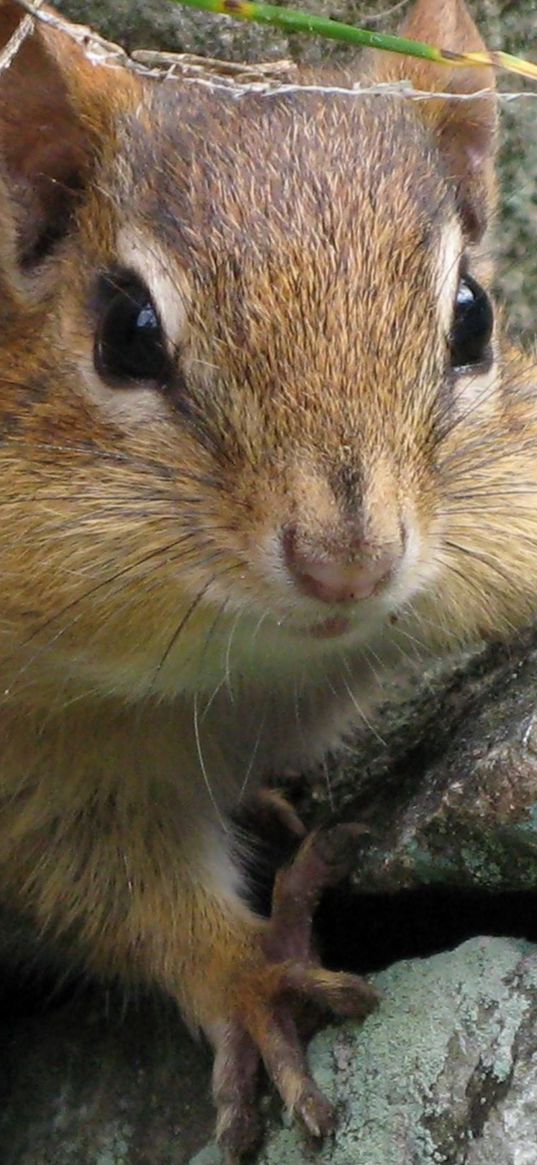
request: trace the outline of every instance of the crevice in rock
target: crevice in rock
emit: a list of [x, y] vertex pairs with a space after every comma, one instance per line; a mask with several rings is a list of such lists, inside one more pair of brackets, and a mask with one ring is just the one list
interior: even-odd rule
[[318, 913], [318, 935], [323, 957], [328, 965], [364, 973], [381, 970], [397, 960], [430, 956], [443, 950], [450, 949], [475, 936], [488, 935], [518, 938], [537, 943], [537, 892], [490, 893], [457, 889], [425, 887], [420, 889], [388, 895], [356, 895], [350, 891], [336, 890], [327, 894]]
[[482, 1134], [490, 1115], [509, 1092], [513, 1075], [514, 1065], [506, 1076], [500, 1080], [495, 1076], [490, 1066], [484, 1064], [480, 1061], [468, 1083], [466, 1090], [468, 1102], [468, 1132], [476, 1141]]
[[490, 1067], [480, 1060], [467, 1083], [466, 1090], [466, 1103], [460, 1110], [456, 1116], [452, 1108], [444, 1113], [423, 1115], [423, 1124], [430, 1134], [435, 1146], [435, 1158], [447, 1164], [451, 1162], [463, 1165], [467, 1158], [466, 1151], [470, 1145], [479, 1141], [486, 1127], [489, 1116], [508, 1094], [511, 1086], [513, 1071], [509, 1072], [504, 1079], [498, 1079]]
[[[445, 885], [425, 885], [418, 888], [390, 893], [359, 894], [347, 883], [326, 892], [317, 914], [317, 940], [326, 966], [371, 974], [398, 960], [429, 956], [454, 947], [471, 938], [484, 935], [517, 938], [537, 944], [537, 890], [498, 891]], [[250, 903], [261, 913], [268, 915], [275, 871], [281, 864], [289, 860], [296, 849], [296, 844], [281, 830], [262, 842], [256, 834], [247, 868], [250, 881]]]

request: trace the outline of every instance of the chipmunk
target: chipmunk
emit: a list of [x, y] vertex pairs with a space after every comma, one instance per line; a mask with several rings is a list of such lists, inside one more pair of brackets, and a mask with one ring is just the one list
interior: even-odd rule
[[[2, 899], [54, 946], [95, 973], [154, 985], [175, 998], [190, 1024], [203, 1030], [214, 1047], [218, 1136], [228, 1162], [249, 1151], [259, 1135], [255, 1077], [261, 1059], [286, 1105], [315, 1136], [329, 1129], [333, 1113], [307, 1071], [295, 1020], [304, 999], [342, 1015], [364, 1015], [377, 997], [361, 978], [321, 968], [311, 942], [311, 917], [322, 889], [348, 868], [355, 848], [352, 826], [307, 836], [294, 862], [277, 877], [271, 919], [258, 918], [249, 906], [229, 815], [270, 770], [311, 765], [363, 720], [409, 649], [422, 659], [525, 625], [537, 609], [537, 401], [534, 368], [504, 342], [495, 319], [480, 242], [494, 211], [496, 110], [491, 69], [449, 69], [390, 55], [365, 60], [369, 81], [408, 79], [416, 89], [453, 95], [417, 101], [390, 92], [357, 93], [317, 76], [281, 91], [232, 93], [185, 80], [155, 80], [90, 61], [72, 38], [39, 22], [0, 75], [1, 492], [0, 587], [0, 880]], [[416, 0], [402, 34], [462, 52], [483, 45], [463, 0]], [[0, 41], [6, 45], [24, 14], [14, 0], [1, 0]]]

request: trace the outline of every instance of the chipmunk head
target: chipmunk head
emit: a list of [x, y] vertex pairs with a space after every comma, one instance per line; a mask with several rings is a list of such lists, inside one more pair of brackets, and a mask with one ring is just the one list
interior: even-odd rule
[[[367, 96], [316, 83], [272, 93], [236, 94], [186, 81], [150, 81], [119, 68], [92, 64], [68, 36], [40, 25], [26, 40], [0, 79], [1, 214], [4, 236], [0, 273], [5, 303], [0, 399], [5, 437], [0, 448], [3, 472], [2, 614], [8, 651], [30, 644], [32, 673], [52, 666], [129, 693], [152, 682], [160, 692], [213, 681], [223, 663], [248, 671], [288, 669], [365, 638], [408, 605], [445, 590], [455, 495], [483, 470], [471, 458], [498, 406], [492, 306], [476, 274], [474, 254], [493, 205], [494, 99], [477, 93], [492, 83], [489, 69], [451, 69], [391, 56], [369, 65], [369, 81], [408, 78], [415, 88], [455, 95], [418, 101], [388, 93]], [[418, 0], [404, 31], [412, 39], [438, 42], [456, 52], [484, 47], [462, 0]], [[0, 14], [4, 44], [20, 19], [19, 7], [4, 0]], [[475, 601], [461, 571], [459, 606]]]

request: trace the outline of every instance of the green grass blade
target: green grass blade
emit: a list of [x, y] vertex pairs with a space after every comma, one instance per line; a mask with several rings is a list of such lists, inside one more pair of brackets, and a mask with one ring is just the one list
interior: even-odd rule
[[283, 29], [288, 32], [301, 32], [343, 42], [420, 58], [442, 64], [459, 67], [493, 67], [513, 72], [537, 80], [537, 65], [502, 52], [482, 52], [463, 54], [440, 48], [394, 35], [370, 31], [309, 13], [269, 4], [256, 3], [249, 0], [172, 0], [172, 2], [218, 14], [224, 14], [239, 20], [261, 23]]

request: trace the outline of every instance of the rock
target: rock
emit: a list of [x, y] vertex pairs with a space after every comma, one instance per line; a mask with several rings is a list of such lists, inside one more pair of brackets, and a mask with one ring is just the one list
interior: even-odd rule
[[533, 890], [537, 883], [537, 642], [533, 633], [506, 647], [494, 647], [457, 668], [449, 677], [429, 672], [409, 703], [387, 707], [377, 720], [382, 739], [369, 737], [347, 759], [330, 766], [328, 788], [324, 773], [304, 795], [303, 815], [321, 821], [332, 804], [346, 820], [359, 819], [372, 827], [372, 839], [362, 850], [354, 883], [357, 890], [390, 891], [431, 884], [504, 890]]
[[[320, 1033], [310, 1047], [310, 1061], [316, 1078], [336, 1106], [339, 1120], [334, 1139], [311, 1154], [296, 1128], [283, 1127], [278, 1111], [272, 1118], [266, 1143], [255, 1165], [301, 1165], [309, 1161], [319, 1165], [537, 1165], [537, 948], [506, 940], [480, 938], [425, 961], [415, 960], [397, 964], [374, 980], [385, 994], [379, 1009], [361, 1028], [349, 1023]], [[221, 1165], [218, 1151], [211, 1145], [191, 1159], [190, 1165]]]
[[[379, 1010], [360, 1027], [350, 1023], [321, 1032], [310, 1046], [310, 1060], [317, 1080], [338, 1107], [338, 1129], [334, 1140], [312, 1155], [298, 1131], [282, 1124], [281, 1107], [274, 1097], [267, 1100], [268, 1138], [256, 1165], [301, 1165], [309, 1160], [324, 1165], [537, 1165], [537, 947], [511, 940], [479, 938], [433, 958], [399, 963], [375, 977], [384, 997]], [[211, 1133], [213, 1120], [209, 1098], [209, 1059], [169, 1013], [148, 1002], [124, 1018], [114, 1018], [117, 999], [89, 995], [45, 1016], [29, 1016], [3, 1028], [3, 1064], [10, 1076], [11, 1098], [0, 1119], [0, 1158], [3, 1165], [188, 1165], [221, 1165], [214, 1145], [196, 1153]]]
[[183, 1165], [212, 1133], [214, 1118], [210, 1096], [210, 1054], [184, 1029], [176, 1013], [159, 1001], [145, 1001], [126, 1009], [117, 995], [94, 990], [80, 994], [68, 1003], [31, 1014], [5, 1015], [1, 1032], [0, 1160], [3, 1165]]

